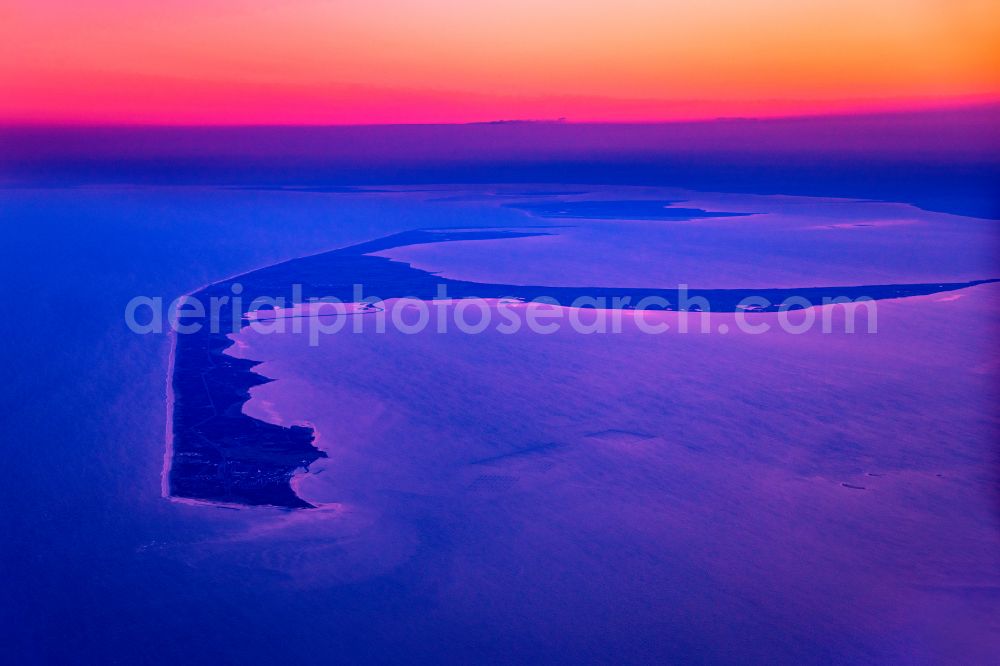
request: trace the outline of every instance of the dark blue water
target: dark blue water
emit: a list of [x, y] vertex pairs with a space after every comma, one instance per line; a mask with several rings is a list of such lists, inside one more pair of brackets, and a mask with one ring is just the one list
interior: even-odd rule
[[156, 544], [197, 542], [226, 529], [204, 519], [204, 511], [164, 501], [159, 494], [165, 429], [164, 398], [168, 342], [166, 336], [137, 336], [126, 329], [122, 315], [125, 303], [138, 293], [174, 297], [213, 280], [283, 259], [399, 231], [413, 222], [403, 206], [365, 202], [345, 206], [321, 195], [158, 189], [113, 188], [101, 190], [5, 190], [0, 193], [4, 256], [0, 269], [6, 292], [6, 316], [2, 320], [4, 382], [0, 386], [0, 430], [4, 444], [2, 497], [4, 594], [0, 624], [6, 653], [37, 663], [263, 663], [294, 657], [310, 661], [315, 640], [341, 641], [343, 648], [367, 646], [365, 625], [400, 602], [376, 580], [364, 593], [349, 589], [309, 598], [274, 586], [270, 571], [187, 566], [175, 553], [159, 553]]

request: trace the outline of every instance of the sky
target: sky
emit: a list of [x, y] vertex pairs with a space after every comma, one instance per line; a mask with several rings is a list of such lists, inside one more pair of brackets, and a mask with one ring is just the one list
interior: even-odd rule
[[364, 2], [337, 0], [173, 0], [0, 0], [0, 124], [338, 124], [468, 122], [507, 119], [567, 119], [571, 121], [648, 121], [741, 116], [769, 116], [917, 108], [1000, 99], [1000, 3], [990, 0], [584, 0], [569, 3], [546, 0], [368, 0]]

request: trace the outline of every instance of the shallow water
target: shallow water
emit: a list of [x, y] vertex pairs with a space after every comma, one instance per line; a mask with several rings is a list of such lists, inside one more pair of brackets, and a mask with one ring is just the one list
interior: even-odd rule
[[[711, 333], [678, 333], [678, 313], [650, 315], [673, 332], [645, 335], [627, 315], [621, 333], [582, 335], [565, 328], [551, 335], [486, 333], [339, 332], [311, 347], [307, 335], [240, 333], [239, 356], [266, 360], [257, 370], [278, 381], [254, 388], [246, 413], [282, 425], [307, 424], [318, 431], [317, 445], [329, 455], [298, 477], [295, 489], [320, 511], [270, 522], [272, 531], [307, 544], [286, 572], [298, 586], [312, 587], [332, 575], [390, 578], [404, 591], [421, 590], [431, 608], [410, 620], [423, 635], [434, 636], [441, 625], [465, 627], [466, 639], [495, 656], [576, 660], [621, 657], [645, 662], [670, 655], [712, 661], [813, 659], [825, 654], [849, 660], [986, 659], [995, 622], [999, 540], [995, 526], [995, 368], [987, 365], [1000, 322], [994, 314], [1000, 290], [994, 285], [966, 289], [953, 301], [931, 296], [880, 302], [878, 334], [785, 334], [770, 313], [756, 318], [775, 327], [763, 336], [740, 333], [732, 314], [712, 314]], [[334, 547], [314, 544], [314, 535], [327, 530], [350, 533]]]

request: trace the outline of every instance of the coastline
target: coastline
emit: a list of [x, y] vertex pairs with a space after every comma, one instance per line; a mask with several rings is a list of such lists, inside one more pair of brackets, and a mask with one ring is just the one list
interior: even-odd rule
[[[274, 381], [253, 370], [261, 362], [227, 354], [235, 342], [228, 334], [237, 324], [224, 307], [218, 333], [200, 332], [180, 336], [172, 332], [167, 393], [167, 442], [160, 488], [167, 499], [229, 505], [269, 505], [287, 509], [316, 508], [296, 494], [294, 478], [304, 473], [313, 462], [328, 455], [317, 445], [317, 432], [308, 425], [281, 426], [248, 416], [243, 411], [252, 387]], [[414, 230], [315, 255], [294, 259], [215, 282], [187, 295], [202, 298], [227, 296], [238, 280], [246, 303], [259, 296], [311, 299], [331, 296], [351, 303], [354, 284], [363, 284], [368, 291], [386, 299], [406, 296], [433, 301], [438, 285], [446, 285], [451, 298], [518, 298], [526, 300], [549, 296], [566, 305], [578, 297], [631, 298], [660, 297], [677, 304], [677, 290], [600, 287], [585, 288], [479, 283], [445, 278], [372, 253], [392, 247], [459, 240], [480, 240], [529, 236], [539, 234], [482, 229], [464, 230]], [[706, 297], [715, 312], [736, 312], [739, 303], [748, 295], [764, 296], [776, 304], [793, 295], [818, 303], [827, 296], [869, 297], [875, 300], [894, 299], [952, 291], [997, 280], [993, 279], [968, 282], [777, 289], [692, 289], [687, 292], [689, 298]], [[249, 324], [245, 312], [238, 323], [240, 328]], [[293, 293], [292, 285], [300, 286], [300, 294]]]
[[176, 347], [176, 332], [172, 330], [168, 334], [170, 341], [170, 348], [168, 356], [168, 364], [166, 380], [166, 400], [165, 437], [166, 441], [163, 466], [161, 472], [161, 497], [173, 500], [170, 487], [169, 476], [171, 472], [173, 456], [173, 442], [174, 396], [173, 381]]

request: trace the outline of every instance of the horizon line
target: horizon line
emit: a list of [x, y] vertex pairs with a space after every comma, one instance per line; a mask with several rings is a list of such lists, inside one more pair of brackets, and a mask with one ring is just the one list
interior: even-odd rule
[[[819, 119], [842, 119], [922, 114], [948, 111], [983, 110], [1000, 106], [1000, 93], [953, 97], [936, 100], [911, 100], [922, 102], [912, 106], [901, 105], [897, 107], [869, 109], [861, 108], [855, 111], [836, 110], [796, 113], [780, 113], [772, 115], [736, 115], [698, 116], [652, 119], [597, 119], [575, 120], [570, 116], [550, 118], [503, 118], [447, 122], [364, 122], [360, 123], [274, 122], [178, 122], [174, 123], [114, 121], [52, 121], [28, 119], [0, 119], [0, 129], [119, 129], [188, 128], [192, 129], [313, 128], [438, 127], [544, 125], [599, 125], [640, 126], [702, 124], [729, 122], [758, 122]], [[882, 100], [857, 100], [858, 103], [874, 103]], [[853, 100], [833, 100], [833, 104]]]

